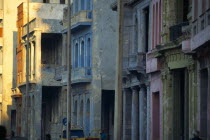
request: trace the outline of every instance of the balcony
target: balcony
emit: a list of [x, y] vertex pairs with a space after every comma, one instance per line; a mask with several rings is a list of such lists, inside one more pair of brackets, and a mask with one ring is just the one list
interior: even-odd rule
[[83, 68], [78, 68], [72, 69], [72, 78], [71, 76], [72, 83], [87, 82], [91, 82], [92, 76], [92, 69], [89, 67], [81, 67]]
[[57, 66], [52, 64], [42, 64], [42, 75], [41, 73], [42, 77], [42, 85], [45, 86], [61, 86], [60, 82], [55, 80], [55, 73]]
[[72, 16], [71, 22], [72, 26], [71, 28], [73, 32], [74, 32], [74, 31], [86, 26], [90, 26], [92, 23], [92, 11], [90, 10], [82, 10], [84, 11], [79, 11], [79, 12]]
[[145, 73], [146, 67], [146, 57], [145, 53], [139, 53], [135, 54], [131, 54], [127, 57], [123, 59], [123, 68], [125, 72], [125, 70], [132, 71], [136, 71], [141, 73]]
[[189, 22], [182, 22], [180, 23], [179, 23], [170, 27], [169, 29], [170, 31], [170, 41], [175, 41], [184, 34], [182, 32], [182, 27], [185, 26], [189, 25]]
[[[72, 32], [76, 32], [74, 31], [79, 30], [81, 29], [92, 25], [92, 10], [82, 10], [76, 13], [77, 14], [72, 15], [71, 20], [71, 26]], [[68, 20], [67, 15], [67, 8], [64, 9], [64, 13], [63, 24], [64, 28], [67, 28], [68, 25], [66, 24], [68, 23], [67, 18]]]

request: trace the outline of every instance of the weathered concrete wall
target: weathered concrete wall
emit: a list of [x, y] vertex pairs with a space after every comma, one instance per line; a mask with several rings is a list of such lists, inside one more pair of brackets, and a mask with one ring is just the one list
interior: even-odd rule
[[112, 90], [114, 89], [115, 69], [116, 51], [117, 39], [117, 35], [116, 31], [117, 27], [117, 13], [111, 10], [110, 5], [115, 1], [113, 0], [106, 0], [98, 1], [94, 0], [93, 3], [93, 46], [93, 71], [93, 75], [101, 75], [102, 89]]
[[3, 18], [3, 29], [4, 27], [3, 34], [3, 75], [2, 73], [3, 79], [3, 91], [2, 118], [2, 122], [8, 129], [8, 133], [10, 133], [10, 125], [11, 127], [10, 121], [10, 117], [11, 109], [15, 109], [14, 108], [12, 105], [11, 91], [13, 79], [13, 62], [14, 64], [13, 57], [15, 52], [14, 49], [15, 46], [17, 41], [16, 39], [17, 31], [16, 27], [17, 13], [17, 7], [20, 3], [24, 1], [24, 0], [19, 1], [15, 0], [4, 0], [3, 3], [3, 11], [4, 9]]

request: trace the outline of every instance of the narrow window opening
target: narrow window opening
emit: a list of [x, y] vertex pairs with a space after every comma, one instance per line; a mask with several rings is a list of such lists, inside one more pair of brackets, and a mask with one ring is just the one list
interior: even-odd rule
[[203, 30], [205, 26], [204, 21], [203, 19], [201, 22], [201, 30]]
[[79, 52], [78, 43], [76, 43], [75, 48], [75, 56], [74, 60], [75, 64], [74, 63], [75, 67], [76, 69], [78, 66], [78, 58], [79, 60], [78, 55]]
[[81, 46], [81, 67], [84, 67], [85, 58], [85, 54], [84, 41], [82, 41]]
[[87, 67], [91, 67], [91, 44], [90, 37], [87, 42]]
[[145, 19], [145, 28], [146, 26], [145, 33], [145, 52], [148, 52], [149, 44], [149, 7], [148, 7], [144, 9]]

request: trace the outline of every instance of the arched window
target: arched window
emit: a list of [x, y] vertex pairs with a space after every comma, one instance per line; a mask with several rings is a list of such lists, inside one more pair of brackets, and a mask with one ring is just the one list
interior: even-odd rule
[[74, 125], [77, 125], [77, 101], [75, 101], [74, 108], [74, 113], [73, 111], [74, 117]]
[[85, 0], [81, 0], [81, 10], [85, 10]]
[[83, 101], [82, 99], [80, 106], [80, 126], [83, 127], [83, 109], [84, 103], [83, 105]]
[[88, 38], [87, 45], [87, 55], [86, 62], [87, 60], [86, 64], [87, 62], [87, 67], [91, 67], [91, 42], [90, 38]]
[[81, 46], [81, 67], [84, 67], [85, 58], [85, 54], [84, 41], [82, 41]]
[[90, 101], [88, 98], [86, 108], [86, 134], [87, 136], [90, 132]]
[[79, 52], [79, 48], [78, 43], [76, 43], [75, 47], [74, 51], [75, 49], [74, 56], [75, 56], [74, 59], [74, 65], [76, 69], [78, 67], [79, 55], [78, 56]]

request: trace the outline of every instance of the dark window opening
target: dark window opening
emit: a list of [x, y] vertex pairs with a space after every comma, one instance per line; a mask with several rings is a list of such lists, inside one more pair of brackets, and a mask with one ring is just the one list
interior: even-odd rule
[[43, 3], [50, 3], [50, 0], [43, 0]]
[[60, 4], [65, 4], [65, 0], [60, 0]]
[[203, 30], [205, 26], [204, 20], [202, 20], [201, 23], [201, 30]]
[[153, 106], [152, 104], [153, 107], [152, 112], [152, 116], [153, 124], [151, 125], [153, 125], [152, 129], [153, 127], [152, 135], [152, 139], [157, 140], [161, 139], [160, 138], [160, 97], [159, 92], [156, 92], [151, 95], [153, 96], [152, 99], [153, 99], [152, 102]]
[[134, 49], [134, 53], [138, 51], [138, 20], [136, 16], [135, 19], [135, 37], [134, 44], [135, 42]]
[[145, 52], [148, 52], [149, 44], [149, 7], [148, 7], [144, 9], [145, 19], [145, 28], [146, 26], [145, 35]]
[[200, 89], [200, 135], [203, 139], [207, 139], [208, 121], [208, 116], [207, 118], [208, 114], [207, 110], [208, 108], [208, 83], [209, 85], [208, 80], [208, 70], [206, 69], [200, 72], [201, 75], [200, 76], [201, 81], [200, 86], [201, 84]]
[[183, 22], [184, 22], [188, 21], [188, 17], [187, 17], [189, 10], [189, 0], [183, 0], [183, 6], [184, 4], [183, 9]]

